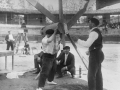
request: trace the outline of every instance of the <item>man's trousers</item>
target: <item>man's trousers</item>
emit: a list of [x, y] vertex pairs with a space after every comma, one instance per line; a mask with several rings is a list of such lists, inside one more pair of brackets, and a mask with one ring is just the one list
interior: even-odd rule
[[40, 87], [44, 87], [46, 80], [47, 79], [49, 80], [47, 81], [51, 81], [50, 82], [54, 80], [54, 76], [56, 71], [56, 66], [55, 55], [52, 55], [45, 53], [43, 55], [42, 67], [42, 71], [41, 71], [39, 80], [38, 85], [38, 89]]
[[101, 64], [104, 59], [104, 55], [102, 51], [103, 50], [92, 50], [91, 52], [90, 50], [89, 62], [88, 77], [88, 84], [89, 90], [103, 90], [103, 81], [101, 69]]

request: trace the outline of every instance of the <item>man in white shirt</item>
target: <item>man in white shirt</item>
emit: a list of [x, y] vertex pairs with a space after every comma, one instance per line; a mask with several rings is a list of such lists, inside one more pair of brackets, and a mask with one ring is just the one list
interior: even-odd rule
[[11, 35], [11, 31], [8, 31], [8, 36], [7, 34], [5, 38], [7, 45], [7, 50], [9, 50], [10, 46], [12, 51], [14, 48], [14, 44], [13, 46], [14, 42], [15, 38], [14, 40], [12, 33]]
[[89, 28], [91, 29], [90, 31], [89, 38], [86, 40], [88, 41], [86, 41], [79, 39], [78, 39], [77, 43], [82, 46], [89, 48], [89, 61], [88, 76], [88, 84], [89, 90], [103, 90], [103, 84], [102, 75], [101, 68], [101, 64], [104, 59], [104, 55], [102, 51], [102, 46], [103, 48], [102, 41], [102, 35], [100, 31], [97, 26], [99, 25], [99, 21], [95, 18], [91, 18], [89, 22]]
[[43, 57], [42, 62], [42, 71], [40, 72], [40, 76], [38, 84], [38, 88], [35, 90], [42, 90], [42, 89], [45, 85], [46, 79], [48, 79], [48, 82], [46, 83], [51, 84], [58, 84], [54, 82], [53, 83], [56, 68], [55, 67], [56, 62], [55, 60], [58, 50], [59, 52], [60, 46], [60, 34], [58, 30], [54, 30], [50, 29], [46, 31], [46, 35], [45, 36], [42, 40], [42, 49], [44, 53], [43, 54], [42, 59]]

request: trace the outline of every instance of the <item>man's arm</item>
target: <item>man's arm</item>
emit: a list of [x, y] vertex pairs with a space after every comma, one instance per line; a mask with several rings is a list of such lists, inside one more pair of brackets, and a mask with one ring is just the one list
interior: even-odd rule
[[5, 39], [7, 42], [9, 38], [8, 35], [6, 35]]
[[54, 34], [53, 32], [52, 36], [50, 36], [47, 40], [48, 43], [52, 42], [55, 38], [55, 35], [57, 31], [58, 30], [54, 30]]
[[75, 66], [75, 60], [74, 55], [71, 55], [71, 64], [67, 66], [66, 65], [66, 69], [68, 69], [74, 66]]
[[62, 63], [63, 61], [63, 56], [64, 58], [63, 53], [63, 51], [61, 51], [61, 52], [57, 58], [56, 57], [56, 61], [58, 65]]
[[94, 32], [91, 32], [88, 39], [86, 40], [88, 41], [80, 40], [82, 39], [78, 39], [77, 43], [82, 46], [89, 48], [98, 37], [98, 33], [97, 33], [93, 31]]

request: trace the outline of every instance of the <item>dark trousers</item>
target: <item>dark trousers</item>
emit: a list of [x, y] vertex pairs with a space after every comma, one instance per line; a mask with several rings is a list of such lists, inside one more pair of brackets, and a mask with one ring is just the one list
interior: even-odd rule
[[[62, 76], [60, 75], [62, 75], [61, 69], [66, 66], [61, 64], [59, 65], [57, 65], [57, 71], [58, 75]], [[72, 75], [76, 74], [75, 73], [75, 67], [72, 67], [69, 69], [65, 71], [69, 71], [71, 74]]]
[[101, 69], [101, 64], [104, 59], [104, 55], [102, 51], [100, 50], [92, 50], [94, 51], [90, 51], [89, 62], [88, 77], [88, 84], [89, 90], [103, 90], [103, 81]]
[[13, 44], [13, 42], [11, 42], [7, 41], [7, 50], [9, 50], [10, 46], [12, 51], [14, 49]]
[[38, 83], [38, 87], [44, 87], [46, 79], [48, 79], [49, 82], [50, 80], [50, 82], [54, 80], [55, 70], [56, 72], [56, 66], [55, 55], [52, 55], [44, 53], [43, 55], [42, 64], [42, 70], [40, 74], [39, 82]]

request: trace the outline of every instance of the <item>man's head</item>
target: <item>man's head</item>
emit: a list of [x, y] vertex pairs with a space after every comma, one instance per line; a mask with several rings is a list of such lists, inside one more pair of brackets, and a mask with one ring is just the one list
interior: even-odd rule
[[97, 27], [99, 24], [99, 20], [95, 18], [91, 18], [89, 21], [89, 28], [92, 29], [93, 27]]
[[46, 32], [46, 34], [49, 38], [54, 32], [54, 30], [53, 29], [48, 29]]
[[60, 41], [62, 37], [62, 35], [57, 28], [56, 36], [56, 40]]
[[65, 54], [68, 54], [70, 50], [70, 47], [69, 46], [65, 46], [63, 49]]
[[62, 33], [59, 33], [61, 32], [57, 29], [56, 35], [57, 35], [61, 36], [59, 37], [62, 38]]
[[26, 41], [25, 44], [28, 44], [28, 41]]
[[8, 31], [8, 34], [11, 34], [11, 31]]

